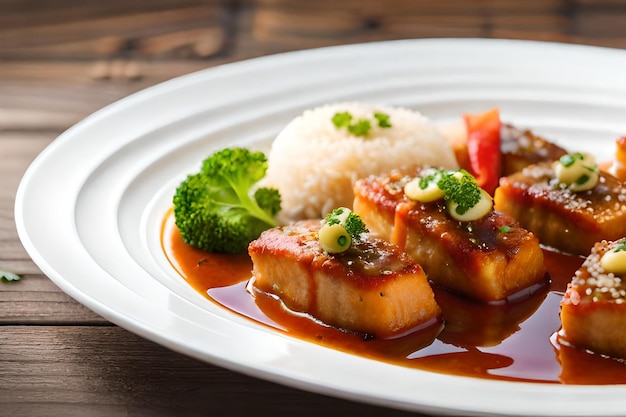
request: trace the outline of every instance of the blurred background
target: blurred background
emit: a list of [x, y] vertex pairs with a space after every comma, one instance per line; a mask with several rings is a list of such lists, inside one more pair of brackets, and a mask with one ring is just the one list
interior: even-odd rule
[[67, 127], [93, 111], [134, 91], [173, 77], [226, 62], [286, 51], [341, 44], [405, 38], [448, 37], [477, 37], [527, 39], [597, 45], [620, 48], [626, 48], [626, 0], [275, 0], [19, 0], [0, 0], [0, 130], [17, 129], [24, 118], [37, 117], [42, 128], [59, 129]]

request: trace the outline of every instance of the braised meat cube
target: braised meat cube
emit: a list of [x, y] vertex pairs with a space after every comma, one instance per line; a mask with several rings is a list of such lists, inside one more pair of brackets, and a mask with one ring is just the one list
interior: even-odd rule
[[537, 287], [546, 282], [543, 254], [536, 237], [521, 227], [512, 217], [493, 211], [480, 219], [468, 222], [453, 220], [440, 200], [427, 203], [421, 203], [410, 199], [405, 195], [404, 186], [412, 179], [420, 176], [425, 167], [419, 167], [411, 170], [395, 171], [385, 176], [373, 176], [357, 181], [354, 188], [355, 197], [354, 209], [370, 227], [371, 231], [399, 246], [409, 254], [413, 260], [423, 267], [430, 280], [442, 286], [481, 301], [489, 302], [505, 300], [514, 294]]
[[501, 176], [507, 176], [520, 171], [527, 166], [533, 164], [546, 161], [555, 161], [567, 153], [566, 150], [551, 142], [535, 134], [529, 130], [522, 130], [510, 124], [502, 124], [501, 131]]
[[514, 217], [525, 228], [533, 232], [539, 239], [542, 244], [568, 253], [586, 256], [595, 242], [603, 240], [615, 240], [626, 235], [626, 188], [621, 181], [608, 174], [599, 172], [596, 186], [588, 190], [576, 191], [560, 186], [556, 177], [554, 163], [544, 162], [527, 167], [520, 172], [500, 179], [500, 184], [496, 191], [494, 198], [495, 209]]
[[253, 262], [254, 288], [279, 297], [287, 308], [296, 312], [303, 312], [331, 326], [384, 338], [399, 335], [437, 322], [440, 311], [423, 269], [390, 243], [366, 234], [343, 253], [329, 254], [321, 248], [318, 237], [320, 221], [300, 221], [293, 224], [268, 230], [249, 245], [249, 253]]
[[626, 359], [626, 280], [626, 273], [622, 272], [616, 273], [607, 270], [611, 266], [606, 266], [603, 257], [615, 254], [626, 257], [626, 243], [623, 239], [619, 241], [602, 241], [595, 244], [590, 254], [576, 273], [568, 287], [561, 304], [561, 316], [562, 328], [559, 334], [559, 340], [563, 343], [615, 358]]

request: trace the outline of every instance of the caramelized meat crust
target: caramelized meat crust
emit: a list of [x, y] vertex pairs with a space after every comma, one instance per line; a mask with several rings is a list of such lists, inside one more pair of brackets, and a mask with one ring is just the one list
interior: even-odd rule
[[393, 172], [386, 176], [370, 177], [357, 181], [354, 188], [355, 198], [354, 209], [363, 219], [373, 232], [403, 248], [412, 258], [424, 268], [430, 280], [438, 284], [476, 299], [488, 302], [503, 300], [516, 293], [546, 282], [543, 254], [536, 237], [521, 227], [513, 218], [498, 212], [494, 212], [477, 221], [461, 222], [452, 219], [448, 214], [443, 202], [421, 203], [410, 200], [404, 194], [404, 184], [419, 174], [422, 167], [410, 170]]
[[603, 240], [615, 240], [626, 235], [626, 189], [622, 183], [614, 177], [601, 172], [598, 183], [592, 190], [576, 192], [558, 187], [552, 163], [544, 162], [527, 167], [520, 172], [502, 178], [494, 196], [495, 208], [517, 219], [522, 226], [536, 234], [542, 244], [568, 253], [587, 256], [595, 242]]
[[626, 283], [622, 278], [606, 272], [599, 263], [603, 254], [616, 248], [617, 242], [602, 241], [594, 245], [590, 254], [576, 273], [568, 287], [561, 304], [561, 316], [562, 328], [559, 334], [559, 340], [573, 346], [616, 358], [626, 359], [626, 292]]
[[262, 292], [278, 296], [287, 308], [296, 312], [304, 312], [329, 325], [348, 330], [370, 334], [380, 337], [392, 337], [422, 326], [436, 323], [440, 313], [423, 269], [390, 243], [366, 234], [361, 241], [356, 242], [345, 252], [338, 254], [328, 254], [321, 247], [318, 240], [319, 221], [301, 221], [293, 224], [268, 230], [250, 244], [249, 250], [253, 263], [254, 287]]
[[520, 171], [527, 166], [541, 162], [558, 160], [562, 156], [568, 153], [566, 150], [551, 142], [535, 134], [529, 130], [523, 130], [508, 124], [503, 124], [501, 128], [501, 176], [507, 176]]

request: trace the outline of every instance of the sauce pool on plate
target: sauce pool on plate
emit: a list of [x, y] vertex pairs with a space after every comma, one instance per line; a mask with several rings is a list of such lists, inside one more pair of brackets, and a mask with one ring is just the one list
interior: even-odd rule
[[583, 263], [583, 258], [544, 250], [545, 264], [551, 279], [550, 285], [538, 288], [531, 296], [515, 302], [496, 304], [483, 304], [460, 297], [440, 288], [434, 288], [436, 299], [443, 312], [443, 321], [395, 339], [379, 339], [340, 330], [323, 324], [305, 315], [289, 313], [276, 298], [255, 291], [251, 293], [247, 287], [251, 276], [252, 264], [248, 254], [218, 254], [201, 251], [184, 243], [174, 223], [173, 213], [169, 211], [164, 220], [161, 237], [163, 250], [172, 265], [188, 284], [211, 301], [241, 315], [302, 340], [372, 359], [407, 367], [454, 375], [513, 381], [577, 384], [626, 384], [626, 364], [558, 343], [560, 300], [574, 272]]

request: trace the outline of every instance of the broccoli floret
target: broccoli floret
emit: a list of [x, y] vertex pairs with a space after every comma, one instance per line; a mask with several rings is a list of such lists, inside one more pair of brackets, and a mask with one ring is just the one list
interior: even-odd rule
[[277, 214], [281, 207], [281, 197], [279, 192], [277, 189], [264, 187], [260, 187], [255, 191], [254, 198], [255, 200], [262, 209], [270, 213], [273, 218]]
[[280, 209], [281, 199], [277, 189], [260, 187], [252, 195], [252, 190], [259, 180], [265, 176], [268, 164], [265, 154], [261, 152], [254, 152], [244, 148], [226, 148], [211, 155], [205, 159], [199, 172], [189, 175], [177, 188], [173, 199], [175, 222], [185, 243], [206, 251], [235, 253], [245, 251], [249, 243], [260, 235], [262, 231], [277, 225], [275, 216]]

